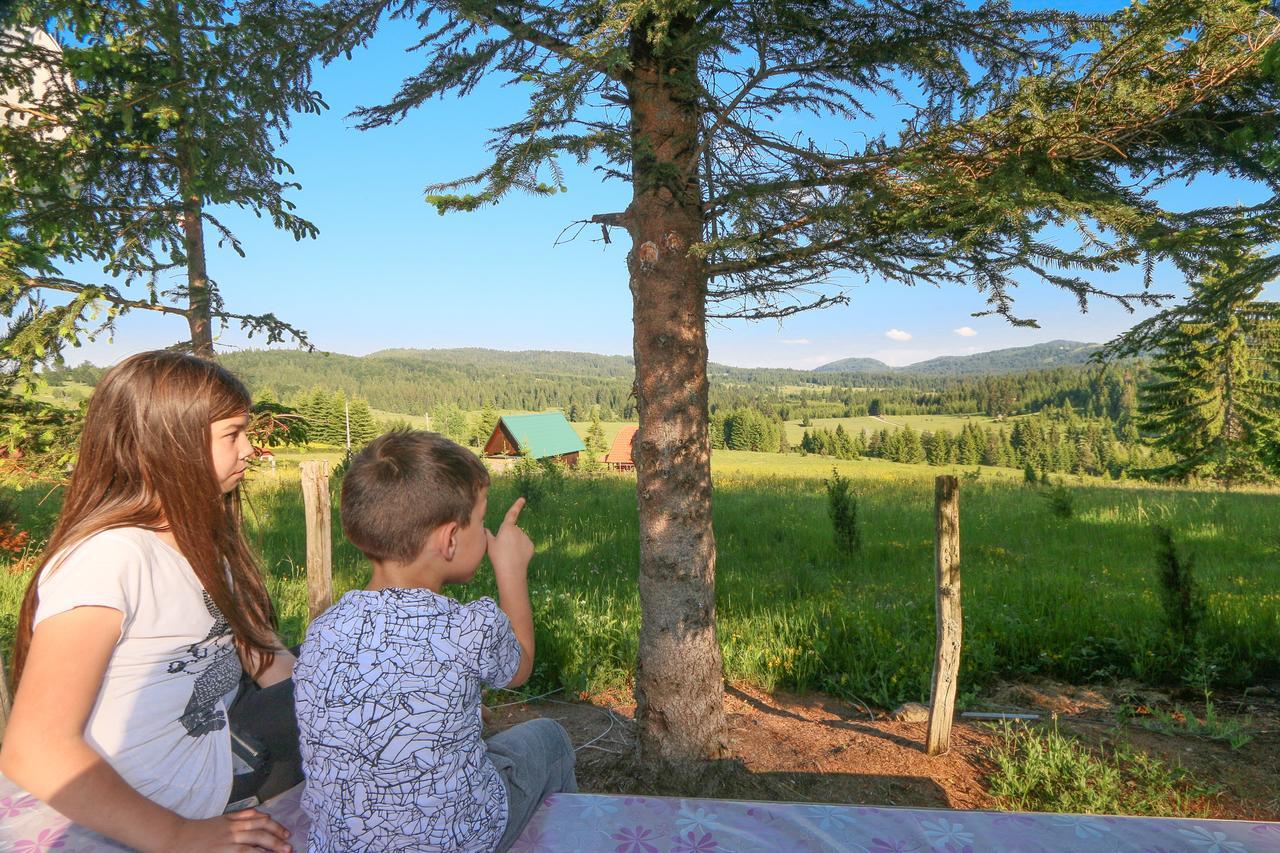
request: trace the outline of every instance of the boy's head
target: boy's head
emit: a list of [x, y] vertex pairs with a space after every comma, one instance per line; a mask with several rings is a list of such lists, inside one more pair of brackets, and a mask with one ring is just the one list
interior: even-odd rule
[[487, 470], [475, 454], [436, 433], [421, 431], [392, 431], [376, 439], [352, 459], [342, 482], [341, 516], [344, 533], [370, 560], [409, 563], [420, 555], [429, 535], [442, 526], [454, 522], [464, 529], [470, 525], [475, 508], [490, 483]]

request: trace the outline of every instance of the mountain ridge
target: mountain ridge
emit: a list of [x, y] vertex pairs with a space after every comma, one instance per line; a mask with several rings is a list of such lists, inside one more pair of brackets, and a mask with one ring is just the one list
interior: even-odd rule
[[1020, 347], [1005, 348], [958, 356], [942, 356], [897, 367], [886, 365], [874, 359], [854, 357], [835, 361], [813, 368], [813, 372], [867, 372], [866, 363], [871, 362], [882, 366], [872, 370], [896, 374], [931, 375], [994, 375], [1067, 366], [1080, 366], [1088, 363], [1090, 357], [1101, 348], [1100, 344], [1057, 339], [1052, 341]]

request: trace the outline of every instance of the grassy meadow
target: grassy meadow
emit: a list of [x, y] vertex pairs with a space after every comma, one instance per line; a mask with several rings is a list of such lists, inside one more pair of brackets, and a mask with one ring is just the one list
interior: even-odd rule
[[[1280, 675], [1280, 496], [1269, 492], [1231, 493], [1068, 481], [1074, 512], [1065, 520], [1050, 513], [1043, 489], [1021, 485], [1019, 471], [969, 468], [960, 481], [965, 628], [961, 686], [963, 701], [997, 678], [1039, 673], [1078, 682], [1130, 677], [1154, 684], [1180, 680], [1183, 674], [1166, 643], [1157, 589], [1152, 524], [1169, 524], [1180, 547], [1195, 559], [1197, 579], [1209, 595], [1202, 639], [1219, 685]], [[934, 639], [932, 479], [940, 470], [872, 460], [836, 463], [855, 483], [864, 545], [858, 554], [844, 557], [834, 547], [821, 477], [831, 475], [831, 459], [724, 451], [713, 456], [719, 628], [728, 679], [767, 688], [818, 689], [887, 706], [927, 698]], [[593, 479], [570, 477], [527, 508], [520, 521], [538, 545], [530, 577], [539, 644], [533, 688], [592, 691], [625, 685], [633, 674], [639, 623], [634, 477], [611, 475]], [[277, 472], [256, 471], [248, 484], [247, 527], [267, 572], [287, 640], [300, 640], [306, 624], [305, 537], [294, 453], [282, 454]], [[48, 534], [58, 496], [35, 487], [11, 492], [24, 526], [39, 540]], [[368, 566], [340, 534], [335, 507], [334, 583], [338, 593], [365, 583]], [[0, 640], [8, 647], [27, 574], [17, 564], [0, 573]], [[488, 506], [492, 526], [516, 496], [513, 478], [496, 477]], [[491, 575], [482, 569], [475, 584], [454, 591], [461, 598], [494, 593]]]

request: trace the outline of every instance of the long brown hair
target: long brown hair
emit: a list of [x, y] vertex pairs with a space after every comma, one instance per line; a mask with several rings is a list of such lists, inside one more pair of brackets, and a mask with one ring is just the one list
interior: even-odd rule
[[251, 398], [245, 386], [222, 366], [186, 354], [160, 351], [133, 355], [106, 373], [95, 388], [88, 407], [77, 460], [45, 557], [29, 583], [20, 611], [13, 655], [14, 684], [20, 679], [32, 636], [39, 581], [45, 571], [56, 571], [53, 557], [96, 533], [113, 528], [138, 527], [154, 531], [168, 528], [210, 598], [229, 622], [238, 646], [265, 670], [278, 647], [275, 613], [264, 582], [241, 530], [239, 488], [224, 496], [213, 465], [210, 424], [249, 412]]

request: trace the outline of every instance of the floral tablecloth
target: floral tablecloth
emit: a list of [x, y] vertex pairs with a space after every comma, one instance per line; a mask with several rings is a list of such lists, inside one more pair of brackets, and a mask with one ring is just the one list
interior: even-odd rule
[[[813, 850], [852, 853], [1087, 853], [1121, 851], [1137, 853], [1280, 853], [1280, 823], [940, 810], [577, 794], [549, 797], [515, 845], [512, 853], [727, 853], [731, 851], [769, 853], [806, 853]], [[0, 777], [0, 850], [22, 853], [81, 853], [85, 851], [117, 851], [125, 848], [74, 824]], [[292, 830], [295, 849], [303, 849], [307, 820], [300, 808], [300, 786], [263, 805], [263, 809]]]
[[1280, 850], [1280, 823], [1274, 823], [943, 810], [643, 797], [626, 797], [577, 794], [549, 797], [513, 847], [513, 853], [569, 853], [576, 851], [619, 853], [686, 853], [838, 851], [842, 853], [1013, 853], [1052, 853], [1130, 851], [1137, 853], [1248, 853]]

